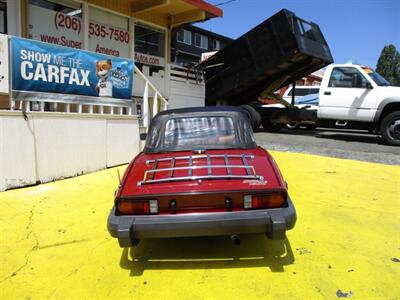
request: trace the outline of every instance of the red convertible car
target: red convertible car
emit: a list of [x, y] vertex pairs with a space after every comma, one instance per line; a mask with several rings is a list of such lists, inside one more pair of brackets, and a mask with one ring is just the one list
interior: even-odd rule
[[205, 107], [172, 110], [161, 112], [152, 120], [143, 152], [137, 155], [129, 165], [116, 192], [114, 205], [108, 219], [108, 229], [111, 235], [117, 238], [121, 247], [136, 246], [141, 239], [179, 237], [229, 235], [236, 242], [240, 242], [236, 235], [254, 233], [266, 233], [270, 239], [284, 239], [286, 230], [293, 228], [296, 220], [295, 209], [289, 197], [286, 184], [274, 160], [266, 150], [256, 145], [247, 113], [242, 109], [234, 107]]

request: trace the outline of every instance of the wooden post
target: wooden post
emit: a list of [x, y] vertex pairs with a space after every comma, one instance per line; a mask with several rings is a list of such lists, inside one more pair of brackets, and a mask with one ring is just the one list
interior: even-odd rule
[[148, 90], [148, 82], [146, 81], [144, 90], [143, 99], [143, 110], [142, 114], [143, 126], [147, 128], [149, 124], [149, 107]]
[[153, 111], [152, 116], [154, 117], [158, 112], [158, 94], [159, 93], [155, 92], [153, 103]]

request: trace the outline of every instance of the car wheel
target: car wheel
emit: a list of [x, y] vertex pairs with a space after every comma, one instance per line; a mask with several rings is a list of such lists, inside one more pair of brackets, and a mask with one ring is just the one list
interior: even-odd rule
[[278, 131], [283, 127], [283, 124], [281, 124], [273, 123], [268, 120], [262, 120], [262, 125], [264, 129], [264, 130], [269, 131], [273, 131], [271, 132]]
[[400, 111], [395, 111], [385, 116], [380, 125], [380, 129], [383, 141], [388, 144], [391, 145], [395, 145], [400, 146]]
[[288, 123], [284, 126], [287, 128], [292, 130], [300, 128], [298, 127], [301, 125], [297, 122], [291, 122], [289, 123]]
[[250, 120], [253, 131], [255, 131], [260, 128], [261, 122], [261, 115], [256, 110], [253, 106], [249, 105], [242, 105], [241, 107], [247, 112]]

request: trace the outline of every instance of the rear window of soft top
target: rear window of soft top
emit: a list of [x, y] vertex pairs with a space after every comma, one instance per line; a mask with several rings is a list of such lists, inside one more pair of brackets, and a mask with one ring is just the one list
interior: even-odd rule
[[186, 118], [176, 118], [168, 120], [165, 126], [164, 145], [168, 147], [185, 146], [197, 146], [217, 144], [232, 144], [236, 142], [236, 135], [233, 120], [229, 117], [190, 117]]

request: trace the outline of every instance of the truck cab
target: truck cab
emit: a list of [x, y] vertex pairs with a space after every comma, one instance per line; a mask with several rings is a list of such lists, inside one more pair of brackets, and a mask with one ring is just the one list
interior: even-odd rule
[[370, 68], [358, 65], [348, 64], [339, 65], [334, 63], [333, 65], [328, 66], [322, 81], [319, 96], [319, 103], [318, 118], [325, 119], [336, 119], [341, 120], [373, 122], [376, 113], [380, 102], [386, 97], [391, 96], [400, 95], [400, 87], [390, 87], [390, 84], [381, 76]]
[[326, 120], [335, 120], [335, 125], [345, 127], [351, 122], [352, 127], [361, 128], [376, 129], [381, 132], [383, 138], [386, 143], [394, 145], [400, 145], [400, 87], [390, 86], [389, 82], [371, 68], [366, 66], [351, 64], [331, 64], [327, 68], [322, 81], [319, 95], [318, 124], [327, 124]]

